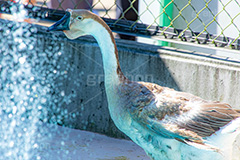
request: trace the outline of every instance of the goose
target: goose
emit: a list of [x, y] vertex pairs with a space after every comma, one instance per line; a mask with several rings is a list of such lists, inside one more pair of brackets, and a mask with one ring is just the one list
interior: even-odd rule
[[48, 28], [48, 31], [63, 31], [67, 38], [71, 39], [75, 39], [81, 36], [90, 35], [95, 38], [100, 48], [102, 54], [104, 74], [105, 87], [110, 115], [118, 129], [127, 135], [131, 140], [144, 149], [147, 155], [154, 160], [208, 160], [212, 159], [219, 160], [229, 160], [234, 158], [232, 155], [233, 143], [240, 132], [240, 110], [234, 109], [228, 104], [217, 102], [208, 101], [188, 93], [178, 91], [152, 83], [137, 81], [131, 81], [124, 76], [119, 63], [118, 52], [114, 37], [108, 25], [97, 15], [87, 10], [77, 9], [67, 9], [65, 15], [58, 21]]

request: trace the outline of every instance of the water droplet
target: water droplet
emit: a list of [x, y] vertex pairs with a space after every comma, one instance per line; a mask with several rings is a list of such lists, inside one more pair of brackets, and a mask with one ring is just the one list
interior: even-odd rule
[[12, 114], [16, 114], [17, 110], [17, 108], [18, 107], [14, 106], [13, 105]]
[[33, 146], [33, 148], [38, 148], [38, 144], [36, 142]]
[[63, 91], [62, 90], [60, 94], [62, 95], [60, 96], [65, 96], [65, 92]]
[[26, 95], [30, 95], [30, 91], [25, 92], [28, 94]]
[[25, 109], [27, 108], [23, 107], [21, 108], [22, 112], [25, 112], [27, 110]]
[[36, 91], [36, 86], [32, 86], [32, 90], [35, 91]]
[[14, 119], [11, 123], [11, 127], [15, 127], [16, 125], [16, 120]]
[[22, 64], [24, 64], [26, 60], [26, 58], [24, 57], [20, 57], [19, 59], [19, 63]]
[[27, 83], [27, 81], [26, 80], [22, 80], [21, 84], [22, 83], [24, 85], [28, 84]]
[[34, 49], [34, 46], [30, 44], [29, 46], [28, 44], [28, 49], [30, 50]]
[[9, 147], [13, 148], [12, 147], [14, 146], [14, 142], [12, 141], [9, 142]]
[[20, 43], [19, 47], [18, 45], [19, 49], [19, 50], [23, 50], [26, 49], [26, 44], [24, 43]]
[[22, 134], [20, 133], [18, 133], [18, 137], [22, 137]]
[[72, 115], [73, 118], [76, 118], [76, 114], [74, 112]]
[[22, 116], [21, 121], [25, 121], [25, 118], [23, 117]]
[[41, 98], [41, 103], [46, 103], [47, 99], [45, 98]]

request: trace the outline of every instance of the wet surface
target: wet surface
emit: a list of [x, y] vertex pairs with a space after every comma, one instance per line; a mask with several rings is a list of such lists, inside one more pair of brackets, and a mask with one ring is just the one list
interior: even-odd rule
[[43, 125], [41, 129], [54, 136], [47, 138], [43, 137], [39, 139], [41, 146], [38, 150], [39, 156], [42, 159], [46, 159], [51, 160], [60, 159], [85, 160], [150, 160], [145, 153], [141, 148], [131, 141], [127, 140], [112, 138], [99, 134], [91, 132], [67, 128], [54, 125], [47, 125]]

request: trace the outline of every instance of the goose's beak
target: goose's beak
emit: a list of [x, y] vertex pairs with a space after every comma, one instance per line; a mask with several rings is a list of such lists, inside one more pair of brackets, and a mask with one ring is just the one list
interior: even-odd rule
[[71, 16], [70, 12], [66, 12], [66, 14], [58, 21], [52, 25], [53, 26], [48, 27], [47, 31], [59, 31], [70, 30], [69, 26], [70, 20], [70, 16]]

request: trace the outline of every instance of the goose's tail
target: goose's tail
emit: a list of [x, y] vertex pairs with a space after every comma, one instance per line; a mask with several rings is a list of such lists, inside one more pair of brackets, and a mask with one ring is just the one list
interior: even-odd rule
[[[224, 160], [240, 160], [240, 121], [240, 117], [237, 118], [225, 126], [221, 129], [214, 135], [213, 135], [207, 139], [208, 142], [213, 145], [218, 147], [224, 157]], [[240, 109], [239, 112], [237, 113], [240, 113]]]

